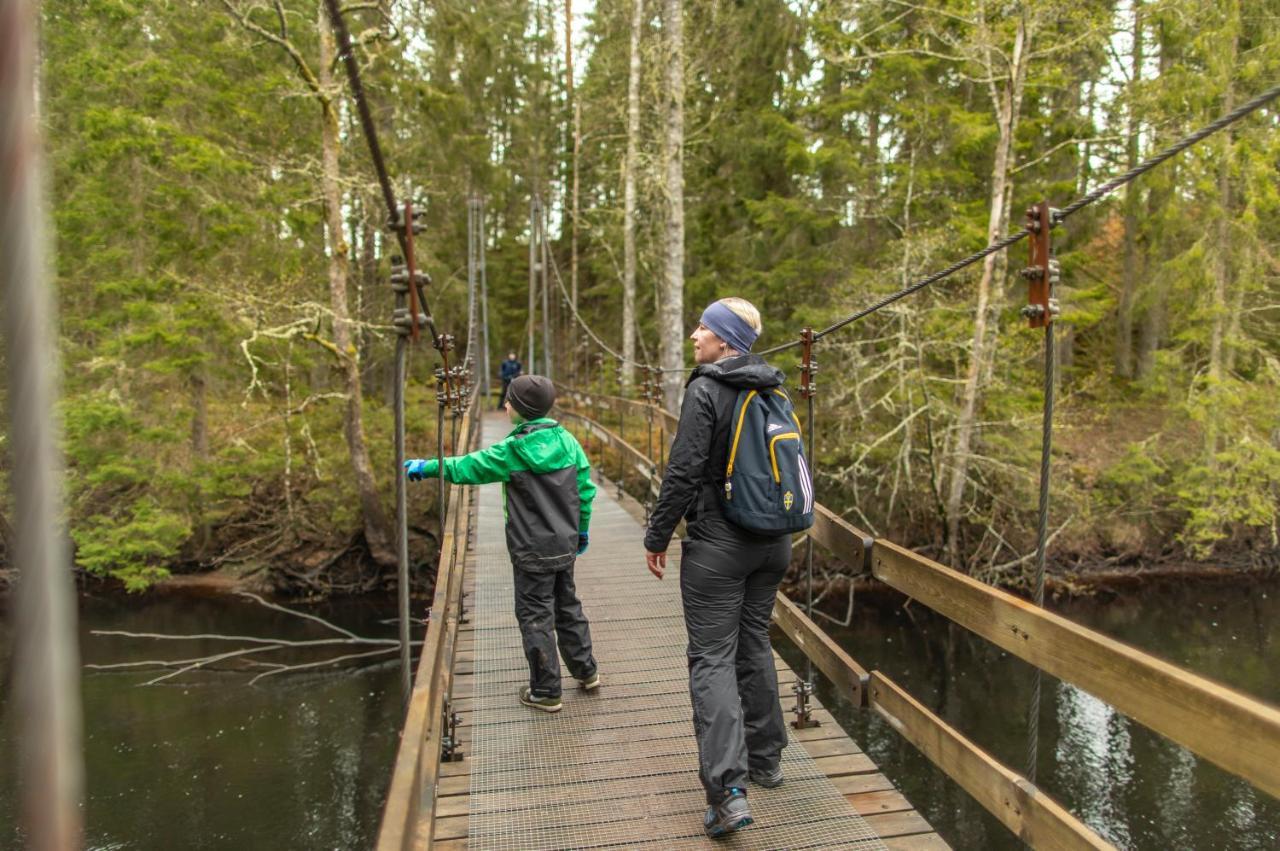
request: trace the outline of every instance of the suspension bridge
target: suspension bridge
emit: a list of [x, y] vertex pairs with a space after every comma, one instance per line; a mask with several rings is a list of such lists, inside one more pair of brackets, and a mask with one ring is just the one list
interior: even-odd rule
[[[557, 415], [575, 430], [609, 483], [598, 498], [592, 548], [578, 565], [579, 590], [593, 625], [604, 684], [598, 691], [569, 694], [559, 715], [533, 715], [513, 699], [523, 672], [496, 491], [438, 483], [442, 536], [434, 594], [416, 671], [411, 667], [406, 506], [403, 477], [398, 488], [401, 660], [406, 715], [377, 843], [379, 849], [426, 848], [705, 847], [687, 690], [677, 580], [655, 581], [642, 567], [643, 508], [625, 489], [651, 494], [660, 482], [675, 415], [659, 406], [653, 380], [637, 399], [562, 384]], [[998, 251], [1029, 240], [1027, 322], [1045, 331], [1045, 414], [1036, 592], [1024, 600], [862, 530], [820, 504], [805, 553], [810, 577], [815, 546], [843, 564], [849, 576], [871, 576], [1043, 672], [1087, 691], [1141, 724], [1273, 796], [1280, 796], [1280, 710], [1071, 622], [1043, 608], [1057, 273], [1050, 244], [1052, 231], [1073, 214], [1280, 96], [1275, 86], [1141, 164], [1059, 209], [1042, 202], [1028, 211], [1025, 227], [821, 330], [806, 329], [782, 348], [803, 348], [800, 396], [806, 400], [811, 459], [815, 392], [813, 351], [823, 338]], [[800, 651], [802, 670], [778, 660], [780, 695], [792, 722], [781, 788], [751, 792], [757, 824], [721, 843], [734, 847], [946, 848], [946, 843], [813, 696], [813, 680], [822, 675], [838, 699], [878, 715], [1021, 840], [1035, 848], [1107, 848], [1107, 839], [1036, 786], [1034, 757], [1022, 769], [1004, 765], [905, 691], [887, 671], [864, 669], [813, 622], [811, 592], [804, 606], [780, 594], [773, 613], [778, 639]], [[45, 429], [53, 404], [43, 273], [39, 258], [37, 180], [30, 169], [0, 169], [0, 273], [4, 286], [19, 535], [16, 560], [23, 568], [15, 684], [33, 848], [70, 848], [77, 844], [76, 753], [72, 600], [52, 485], [58, 461]], [[437, 351], [438, 454], [459, 454], [498, 438], [502, 423], [483, 415], [487, 369], [482, 257], [472, 252], [465, 352], [459, 354], [427, 302], [431, 280], [414, 266], [414, 206], [395, 198], [339, 5], [326, 0], [401, 259], [391, 276], [396, 298], [396, 471], [404, 459], [404, 385], [406, 351], [425, 333]], [[15, 45], [0, 60], [0, 163], [32, 163], [32, 28], [5, 4], [0, 43]], [[575, 312], [575, 319], [605, 353], [622, 360]], [[483, 244], [477, 210], [470, 207], [472, 244]], [[1031, 723], [1027, 751], [1035, 753], [1035, 723]]]

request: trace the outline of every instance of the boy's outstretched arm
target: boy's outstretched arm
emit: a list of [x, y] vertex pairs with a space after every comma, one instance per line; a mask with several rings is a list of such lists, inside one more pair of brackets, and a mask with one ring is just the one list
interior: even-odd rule
[[[476, 451], [464, 456], [446, 457], [443, 462], [445, 479], [456, 484], [481, 484], [509, 481], [512, 471], [524, 468], [514, 459], [510, 440], [503, 440], [491, 446]], [[440, 459], [421, 459], [405, 462], [406, 473], [410, 479], [434, 478], [440, 475]]]
[[581, 536], [588, 532], [593, 509], [593, 501], [597, 491], [597, 487], [591, 479], [591, 470], [590, 463], [584, 452], [579, 445], [577, 461], [577, 480], [580, 505], [580, 516], [578, 530]]

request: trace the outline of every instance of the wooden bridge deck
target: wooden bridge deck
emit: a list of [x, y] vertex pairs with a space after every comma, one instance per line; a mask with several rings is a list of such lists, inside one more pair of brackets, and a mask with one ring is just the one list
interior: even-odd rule
[[[610, 486], [599, 489], [590, 551], [578, 562], [576, 580], [591, 625], [603, 686], [594, 693], [581, 693], [566, 673], [564, 711], [551, 716], [519, 705], [515, 694], [527, 675], [511, 605], [510, 566], [506, 559], [499, 488], [484, 487], [477, 502], [476, 537], [467, 554], [465, 587], [468, 622], [460, 627], [454, 670], [454, 708], [459, 714], [463, 761], [441, 765], [433, 835], [440, 848], [677, 847], [827, 847], [937, 849], [949, 847], [822, 707], [817, 708], [820, 727], [794, 732], [783, 759], [788, 782], [776, 790], [748, 789], [756, 824], [723, 841], [711, 842], [701, 834], [702, 799], [688, 698], [677, 558], [661, 583], [643, 568], [639, 506]], [[504, 417], [489, 416], [484, 423], [484, 445], [500, 438], [507, 428]], [[796, 677], [778, 657], [780, 691], [786, 703]]]

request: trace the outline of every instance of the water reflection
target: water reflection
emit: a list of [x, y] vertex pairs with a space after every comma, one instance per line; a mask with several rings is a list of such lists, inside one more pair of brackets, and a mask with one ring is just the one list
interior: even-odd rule
[[[1040, 721], [1039, 784], [1059, 802], [1120, 847], [1140, 849], [1280, 849], [1280, 803], [1146, 729], [1075, 686], [1045, 676]], [[860, 605], [851, 627], [830, 632], [865, 668], [882, 670], [943, 718], [1006, 765], [1022, 770], [1032, 669], [997, 648], [912, 604], [907, 611]], [[1062, 608], [1063, 614], [1094, 629], [1273, 703], [1280, 700], [1280, 645], [1271, 626], [1280, 616], [1280, 584], [1260, 587], [1228, 588], [1199, 586], [1142, 590], [1141, 594], [1108, 602], [1076, 601]], [[839, 700], [820, 681], [818, 694], [855, 738], [946, 839], [960, 849], [1018, 849], [1023, 845], [882, 721]], [[793, 665], [801, 660], [793, 650], [783, 651]]]
[[[249, 688], [246, 675], [201, 672], [171, 684], [142, 688], [137, 685], [155, 674], [88, 672], [84, 677], [87, 848], [132, 849], [364, 848], [372, 846], [396, 743], [400, 711], [399, 680], [394, 663], [359, 671], [302, 673], [271, 678]], [[303, 639], [321, 637], [318, 625], [301, 623], [239, 601], [159, 598], [142, 601], [88, 600], [82, 605], [84, 660], [99, 663], [151, 658], [191, 658], [229, 646], [224, 642], [189, 642], [180, 646], [87, 636], [88, 628], [173, 633], [218, 632]], [[11, 719], [6, 716], [0, 732], [0, 847], [18, 847]], [[323, 615], [363, 635], [386, 635], [395, 628], [376, 623], [387, 614], [366, 604], [325, 611]]]

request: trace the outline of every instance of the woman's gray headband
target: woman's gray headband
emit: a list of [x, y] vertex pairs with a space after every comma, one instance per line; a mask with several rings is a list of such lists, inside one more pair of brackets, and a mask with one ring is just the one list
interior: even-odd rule
[[702, 314], [700, 322], [739, 353], [748, 353], [759, 335], [755, 329], [722, 302], [716, 301], [707, 307]]

